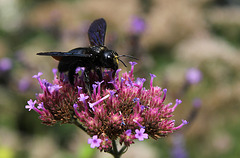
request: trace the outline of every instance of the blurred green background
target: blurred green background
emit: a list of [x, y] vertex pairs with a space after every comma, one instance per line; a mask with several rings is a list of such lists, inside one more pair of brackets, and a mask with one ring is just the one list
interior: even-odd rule
[[[91, 149], [87, 143], [88, 136], [73, 125], [57, 125], [50, 127], [41, 124], [37, 114], [33, 111], [29, 112], [24, 107], [30, 98], [35, 99], [35, 93], [41, 92], [38, 83], [31, 77], [40, 71], [44, 73], [43, 78], [53, 80], [52, 69], [57, 67], [57, 62], [51, 58], [35, 56], [37, 52], [46, 51], [66, 51], [78, 47], [85, 47], [89, 45], [87, 34], [88, 27], [93, 20], [102, 17], [106, 19], [108, 26], [105, 44], [110, 48], [115, 50], [120, 54], [129, 54], [139, 58], [135, 71], [135, 76], [150, 79], [149, 73], [153, 73], [158, 76], [154, 80], [154, 84], [168, 89], [167, 102], [175, 102], [176, 97], [184, 101], [175, 111], [176, 124], [180, 124], [182, 119], [189, 119], [189, 124], [172, 136], [155, 141], [151, 139], [143, 142], [136, 141], [123, 157], [142, 158], [171, 158], [203, 158], [237, 158], [240, 154], [240, 14], [240, 0], [123, 0], [119, 1], [109, 0], [6, 0], [0, 0], [0, 158], [93, 158], [112, 157], [108, 154], [101, 153], [96, 149]], [[197, 68], [202, 74], [202, 80], [195, 84], [187, 84], [186, 74], [189, 68]], [[140, 19], [144, 21], [142, 30], [136, 31], [134, 19]], [[201, 107], [194, 105], [195, 97], [201, 102]], [[121, 64], [120, 66], [124, 71], [129, 70], [129, 65], [126, 69]], [[124, 60], [128, 64], [128, 59]]]

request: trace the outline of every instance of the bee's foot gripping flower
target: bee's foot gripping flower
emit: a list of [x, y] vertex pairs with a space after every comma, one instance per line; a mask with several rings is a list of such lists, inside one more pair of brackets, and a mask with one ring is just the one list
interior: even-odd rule
[[[65, 75], [61, 74], [59, 78], [56, 76], [56, 72], [54, 70], [54, 79], [52, 84], [43, 79], [39, 79], [42, 74], [41, 72], [34, 76], [38, 81], [43, 92], [38, 94], [36, 100], [33, 101], [30, 99], [25, 107], [27, 109], [36, 111], [40, 116], [43, 124], [52, 125], [58, 122], [62, 124], [67, 123], [75, 124], [86, 132], [91, 137], [88, 142], [92, 148], [96, 147], [102, 151], [103, 150], [112, 153], [116, 144], [114, 142], [117, 140], [126, 147], [132, 145], [136, 139], [142, 141], [151, 137], [157, 139], [166, 136], [176, 130], [180, 129], [187, 121], [183, 120], [181, 125], [175, 127], [175, 120], [171, 119], [175, 109], [181, 102], [181, 100], [176, 99], [176, 103], [173, 107], [171, 103], [165, 104], [164, 101], [166, 97], [167, 89], [163, 89], [153, 86], [153, 79], [155, 75], [151, 74], [150, 89], [143, 88], [143, 85], [146, 79], [142, 78], [135, 79], [133, 73], [135, 63], [131, 62], [132, 67], [130, 73], [126, 72], [121, 75], [118, 74], [120, 70], [116, 71], [116, 77], [112, 79], [112, 73], [105, 71], [103, 74], [103, 82], [95, 82], [98, 78], [91, 77], [90, 83], [92, 83], [92, 90], [91, 94], [87, 93], [84, 77], [79, 72], [75, 76], [75, 86], [71, 85]], [[37, 108], [34, 104], [38, 104]], [[85, 70], [81, 69], [82, 73]]]

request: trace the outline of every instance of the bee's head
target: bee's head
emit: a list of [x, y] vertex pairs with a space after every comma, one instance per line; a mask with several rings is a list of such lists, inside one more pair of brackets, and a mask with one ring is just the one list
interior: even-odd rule
[[118, 64], [119, 62], [118, 55], [115, 51], [111, 50], [105, 50], [102, 55], [102, 59], [101, 59], [103, 67], [108, 68], [112, 68], [110, 69], [117, 70], [118, 68]]
[[117, 70], [118, 68], [119, 61], [126, 67], [128, 66], [120, 59], [118, 58], [122, 57], [126, 57], [138, 60], [138, 59], [132, 56], [128, 55], [118, 55], [115, 51], [111, 50], [109, 50], [105, 48], [106, 49], [102, 49], [101, 54], [102, 52], [101, 59], [101, 66], [105, 67], [106, 68], [110, 68], [114, 70]]

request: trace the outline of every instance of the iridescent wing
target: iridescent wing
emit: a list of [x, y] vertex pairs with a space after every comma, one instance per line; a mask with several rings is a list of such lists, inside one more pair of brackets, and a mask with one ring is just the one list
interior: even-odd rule
[[82, 57], [84, 58], [92, 56], [89, 54], [87, 54], [88, 50], [88, 48], [76, 48], [74, 49], [73, 49], [68, 52], [43, 52], [37, 53], [37, 55], [50, 56], [51, 56], [55, 59], [59, 61], [64, 57], [71, 57], [69, 56], [76, 57]]
[[105, 37], [106, 29], [106, 22], [103, 18], [99, 18], [101, 19], [98, 19], [94, 21], [93, 22], [90, 26], [88, 31], [88, 35], [91, 47], [92, 46], [104, 46]]

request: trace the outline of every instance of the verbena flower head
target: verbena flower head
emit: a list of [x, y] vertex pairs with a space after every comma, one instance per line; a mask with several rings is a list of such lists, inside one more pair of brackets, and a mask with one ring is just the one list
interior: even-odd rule
[[114, 78], [112, 78], [112, 72], [105, 70], [103, 73], [103, 81], [98, 81], [98, 78], [94, 72], [90, 74], [91, 91], [90, 95], [85, 84], [83, 74], [84, 69], [80, 69], [78, 74], [75, 75], [75, 79], [74, 86], [70, 84], [65, 74], [60, 74], [60, 77], [56, 76], [56, 72], [54, 70], [54, 79], [52, 83], [40, 78], [42, 74], [41, 72], [34, 76], [38, 81], [43, 92], [36, 95], [36, 100], [29, 100], [26, 109], [36, 111], [40, 116], [42, 123], [49, 125], [53, 125], [58, 122], [62, 124], [67, 123], [78, 125], [82, 129], [91, 137], [88, 142], [92, 148], [96, 147], [101, 150], [108, 151], [108, 152], [112, 150], [112, 140], [119, 140], [120, 145], [130, 146], [136, 140], [142, 141], [149, 138], [157, 139], [165, 136], [180, 128], [187, 123], [184, 119], [179, 126], [175, 126], [175, 120], [171, 119], [175, 109], [182, 101], [177, 99], [174, 105], [164, 103], [167, 91], [168, 90], [153, 86], [153, 80], [156, 76], [151, 73], [150, 88], [148, 89], [143, 86], [146, 79], [142, 78], [135, 79], [133, 73], [135, 62], [131, 62], [132, 67], [130, 72], [126, 72], [120, 75], [120, 70], [117, 70]]

